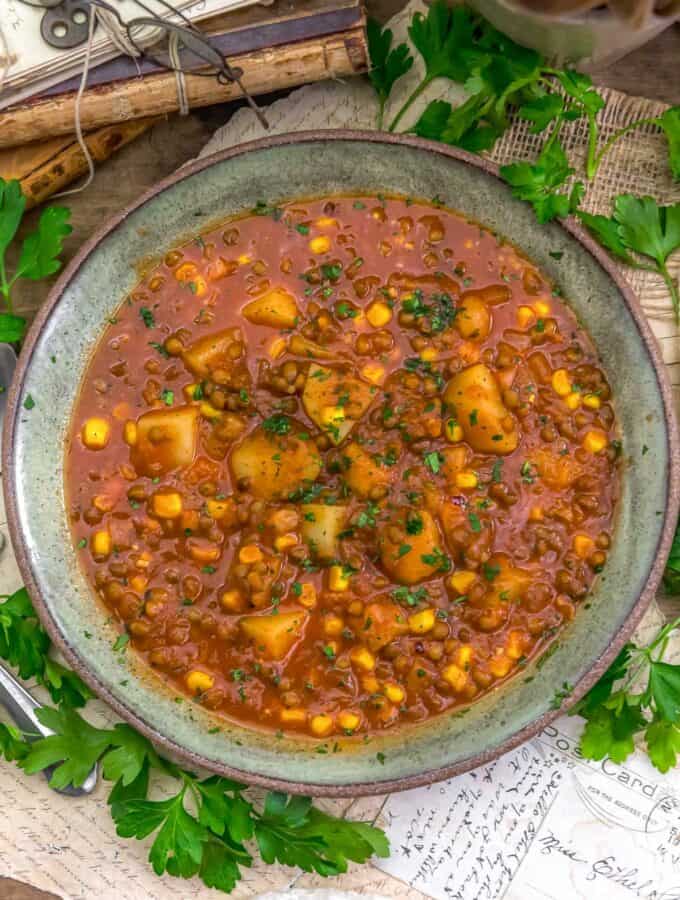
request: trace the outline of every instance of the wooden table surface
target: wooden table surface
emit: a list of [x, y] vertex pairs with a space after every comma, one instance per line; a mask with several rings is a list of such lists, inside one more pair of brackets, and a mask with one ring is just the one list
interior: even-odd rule
[[[174, 117], [160, 124], [97, 168], [95, 181], [87, 190], [64, 201], [71, 207], [73, 232], [66, 243], [66, 261], [104, 220], [133, 201], [146, 189], [197, 155], [215, 130], [229, 120], [238, 105], [232, 104], [204, 109], [183, 117]], [[594, 76], [596, 83], [634, 95], [657, 99], [672, 104], [680, 104], [680, 26], [669, 29], [652, 42]], [[45, 282], [24, 284], [17, 292], [17, 311], [31, 318], [46, 295]], [[0, 877], [0, 899], [5, 900], [45, 900], [55, 897], [24, 884]], [[372, 15], [384, 20], [405, 5], [405, 0], [367, 0], [367, 7]], [[40, 210], [28, 215], [27, 227], [33, 227]], [[260, 98], [265, 105], [273, 98]]]

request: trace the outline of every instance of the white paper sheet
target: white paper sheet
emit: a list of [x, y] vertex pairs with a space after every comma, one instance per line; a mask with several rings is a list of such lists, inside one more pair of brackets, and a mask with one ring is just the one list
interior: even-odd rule
[[536, 739], [488, 765], [438, 785], [389, 796], [383, 811], [393, 851], [389, 859], [376, 862], [378, 867], [437, 900], [673, 900], [680, 900], [680, 774], [677, 770], [661, 777], [643, 753], [636, 753], [622, 765], [582, 760], [577, 747], [582, 721], [563, 717]]
[[[79, 72], [85, 57], [86, 48], [84, 44], [70, 50], [60, 50], [49, 46], [42, 38], [40, 28], [44, 10], [24, 3], [19, 0], [0, 0], [0, 24], [8, 45], [10, 62], [1, 96], [5, 98], [12, 94], [12, 102], [16, 102], [13, 94], [28, 85], [36, 91]], [[171, 0], [173, 6], [193, 20], [197, 20], [259, 2], [259, 0]], [[114, 57], [119, 53], [100, 27], [95, 33], [91, 53], [91, 65], [97, 64]], [[111, 0], [111, 4], [118, 10], [125, 21], [138, 17], [148, 17], [149, 13], [134, 0]], [[161, 17], [170, 17], [167, 9], [160, 0], [144, 0], [144, 5]], [[141, 32], [138, 38], [141, 44], [145, 39]], [[153, 37], [153, 31], [149, 31], [146, 38]]]

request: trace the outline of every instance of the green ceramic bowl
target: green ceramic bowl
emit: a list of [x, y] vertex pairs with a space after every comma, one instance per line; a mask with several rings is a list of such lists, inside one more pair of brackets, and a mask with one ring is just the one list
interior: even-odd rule
[[[162, 747], [217, 772], [286, 791], [333, 795], [381, 792], [430, 782], [475, 767], [537, 733], [556, 713], [550, 701], [566, 681], [575, 688], [563, 707], [581, 695], [602, 674], [642, 616], [660, 580], [678, 513], [678, 435], [666, 373], [651, 333], [632, 294], [606, 256], [572, 224], [539, 226], [529, 206], [515, 200], [488, 163], [443, 146], [415, 139], [369, 133], [321, 132], [261, 140], [197, 162], [165, 181], [103, 227], [70, 264], [50, 294], [27, 338], [11, 394], [4, 436], [4, 486], [12, 536], [25, 583], [53, 640], [91, 687], [121, 715]], [[231, 724], [189, 701], [179, 703], [133, 653], [113, 653], [114, 632], [78, 565], [65, 510], [63, 475], [64, 440], [81, 376], [105, 322], [137, 281], [136, 262], [151, 258], [228, 215], [251, 208], [263, 198], [272, 203], [297, 197], [357, 191], [435, 197], [510, 239], [556, 281], [597, 346], [612, 387], [622, 431], [625, 461], [615, 535], [610, 557], [586, 607], [582, 607], [547, 660], [477, 701], [465, 715], [444, 715], [423, 724], [397, 728], [369, 740], [343, 739], [337, 753], [320, 753], [318, 740], [284, 739]], [[29, 412], [23, 404], [29, 393], [36, 403]]]

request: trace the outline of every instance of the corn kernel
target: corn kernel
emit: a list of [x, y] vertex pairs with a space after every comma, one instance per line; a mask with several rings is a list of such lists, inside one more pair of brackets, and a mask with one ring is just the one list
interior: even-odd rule
[[263, 554], [259, 547], [253, 544], [249, 544], [240, 548], [239, 553], [239, 561], [244, 564], [249, 565], [259, 562], [263, 559]]
[[393, 683], [389, 683], [385, 685], [384, 690], [385, 695], [392, 703], [397, 704], [401, 703], [405, 697], [405, 693], [402, 687]]
[[453, 689], [456, 693], [460, 693], [465, 687], [468, 680], [467, 675], [464, 670], [454, 664], [447, 665], [442, 672], [442, 677], [446, 682], [450, 684]]
[[205, 565], [206, 564], [210, 564], [219, 560], [221, 552], [219, 546], [209, 546], [196, 544], [192, 544], [189, 548], [189, 554], [195, 561]]
[[362, 368], [361, 373], [363, 378], [375, 384], [380, 384], [384, 378], [385, 374], [385, 368], [381, 365], [374, 363], [369, 363]]
[[223, 592], [221, 599], [221, 605], [229, 612], [237, 613], [242, 611], [243, 607], [243, 599], [239, 591], [233, 589]]
[[555, 371], [552, 376], [552, 387], [557, 394], [565, 397], [571, 393], [571, 383], [567, 369], [560, 368]]
[[191, 262], [184, 262], [175, 269], [174, 274], [176, 279], [181, 282], [187, 282], [192, 280], [198, 273], [198, 269], [195, 263]]
[[321, 420], [324, 426], [328, 428], [336, 428], [340, 424], [345, 421], [346, 418], [344, 408], [340, 406], [328, 406], [321, 409]]
[[513, 660], [519, 660], [524, 654], [524, 638], [522, 632], [517, 630], [513, 630], [507, 635], [505, 652], [508, 657]]
[[93, 506], [102, 512], [108, 512], [112, 510], [115, 504], [113, 499], [106, 495], [98, 495], [93, 498]]
[[82, 429], [82, 439], [87, 448], [93, 450], [99, 450], [106, 447], [110, 438], [110, 426], [108, 420], [98, 417], [92, 417], [85, 422]]
[[148, 569], [151, 563], [152, 557], [150, 553], [145, 550], [140, 553], [135, 563], [135, 566], [140, 569]]
[[607, 445], [607, 437], [603, 432], [597, 431], [588, 431], [583, 441], [583, 446], [587, 451], [595, 454], [601, 452]]
[[424, 634], [430, 631], [435, 626], [435, 610], [427, 608], [411, 615], [408, 620], [409, 629], [412, 634]]
[[565, 396], [565, 403], [569, 409], [573, 411], [579, 408], [581, 404], [581, 393], [574, 391]]
[[376, 662], [375, 658], [371, 652], [365, 647], [355, 647], [350, 654], [351, 661], [359, 668], [367, 672], [374, 670]]
[[217, 500], [212, 498], [207, 500], [206, 507], [209, 516], [216, 520], [221, 520], [226, 516], [232, 506], [228, 501], [222, 500]]
[[331, 241], [329, 237], [325, 235], [321, 235], [311, 239], [308, 244], [310, 252], [314, 254], [323, 254], [329, 252], [331, 245]]
[[330, 613], [325, 619], [323, 624], [324, 634], [330, 637], [337, 637], [341, 634], [345, 626], [344, 620], [339, 616]]
[[209, 420], [213, 420], [221, 418], [222, 414], [221, 410], [214, 407], [207, 401], [203, 401], [200, 405], [200, 411], [203, 416]]
[[499, 678], [505, 677], [510, 671], [514, 662], [509, 656], [503, 653], [491, 657], [489, 661], [489, 669], [494, 677]]
[[297, 599], [302, 606], [308, 609], [312, 609], [316, 607], [317, 603], [317, 599], [316, 590], [313, 584], [309, 583], [302, 583], [300, 586], [302, 591]]
[[580, 559], [587, 559], [595, 549], [595, 545], [593, 540], [589, 535], [578, 534], [573, 537], [573, 551]]
[[435, 361], [438, 357], [438, 352], [436, 348], [432, 347], [427, 347], [421, 351], [420, 355], [420, 359], [425, 362], [430, 362]]
[[584, 394], [583, 400], [583, 404], [587, 407], [591, 409], [598, 409], [601, 407], [601, 403], [600, 399], [597, 395], [592, 393]]
[[298, 541], [297, 536], [291, 532], [287, 534], [281, 535], [275, 538], [274, 545], [276, 551], [280, 553], [297, 545]]
[[381, 301], [375, 301], [366, 308], [366, 317], [373, 328], [380, 328], [389, 323], [392, 318], [392, 311], [388, 305]]
[[187, 400], [191, 402], [196, 399], [195, 393], [199, 387], [199, 383], [194, 383], [184, 386], [183, 391]]
[[214, 678], [209, 674], [199, 670], [193, 670], [186, 675], [186, 685], [191, 692], [196, 694], [205, 692], [213, 687], [214, 683]]
[[549, 315], [551, 311], [551, 308], [549, 304], [543, 301], [536, 301], [534, 304], [534, 309], [536, 313], [539, 317], [545, 317]]
[[275, 359], [280, 357], [287, 350], [287, 339], [283, 337], [278, 337], [270, 344], [268, 352], [271, 358]]
[[467, 670], [471, 662], [473, 655], [473, 647], [468, 644], [463, 644], [458, 650], [456, 654], [457, 665], [464, 670]]
[[148, 584], [148, 579], [141, 575], [134, 575], [128, 579], [128, 584], [131, 590], [139, 594], [144, 593]]
[[313, 734], [319, 737], [327, 736], [333, 729], [333, 720], [328, 714], [318, 714], [311, 718], [310, 727]]
[[452, 588], [460, 594], [464, 595], [476, 578], [476, 574], [474, 572], [466, 570], [460, 570], [452, 574], [449, 581]]
[[380, 685], [377, 679], [374, 675], [366, 675], [361, 679], [361, 683], [363, 690], [367, 693], [374, 694], [378, 693], [380, 689]]
[[239, 265], [248, 265], [252, 260], [252, 256], [248, 254], [242, 254], [237, 257], [237, 261]]
[[539, 521], [543, 520], [544, 516], [543, 509], [539, 506], [535, 506], [530, 509], [529, 515], [529, 521]]
[[282, 708], [279, 713], [279, 719], [282, 724], [304, 724], [307, 719], [307, 714], [305, 709], [301, 708]]
[[152, 497], [152, 512], [160, 518], [171, 519], [177, 518], [182, 514], [183, 508], [182, 496], [177, 492], [163, 492], [157, 493]]
[[347, 711], [342, 711], [337, 718], [337, 722], [344, 731], [348, 732], [352, 732], [359, 727], [361, 720], [359, 715], [353, 712]]
[[348, 590], [350, 582], [350, 574], [348, 574], [342, 566], [338, 565], [330, 566], [329, 573], [329, 590], [337, 592], [342, 592]]
[[108, 530], [98, 530], [92, 535], [91, 544], [92, 554], [96, 557], [107, 557], [110, 555], [112, 548], [112, 540], [111, 535]]
[[123, 430], [123, 436], [125, 443], [131, 446], [135, 446], [138, 438], [137, 426], [136, 422], [130, 420], [125, 423]]
[[455, 474], [455, 478], [456, 486], [461, 489], [473, 489], [477, 487], [478, 483], [478, 478], [476, 473], [470, 470], [463, 470]]
[[338, 227], [338, 223], [336, 219], [331, 217], [323, 216], [316, 219], [314, 223], [316, 227], [321, 229], [325, 228]]
[[531, 325], [532, 325], [536, 318], [534, 311], [528, 306], [520, 306], [517, 311], [517, 320], [520, 327], [525, 329]]
[[460, 442], [463, 438], [464, 434], [462, 427], [452, 418], [448, 418], [445, 424], [445, 435], [448, 441], [454, 443]]

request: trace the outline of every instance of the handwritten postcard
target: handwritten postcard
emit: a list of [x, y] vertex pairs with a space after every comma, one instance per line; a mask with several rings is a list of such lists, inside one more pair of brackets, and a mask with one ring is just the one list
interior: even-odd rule
[[676, 771], [662, 777], [640, 752], [621, 765], [583, 760], [578, 751], [578, 735], [582, 723], [564, 716], [532, 741], [485, 766], [448, 781], [388, 797], [383, 812], [393, 849], [391, 858], [379, 861], [378, 867], [437, 900], [625, 900], [680, 900], [680, 774]]

